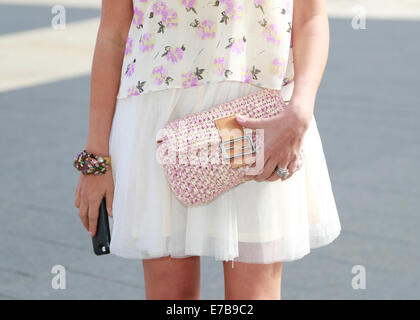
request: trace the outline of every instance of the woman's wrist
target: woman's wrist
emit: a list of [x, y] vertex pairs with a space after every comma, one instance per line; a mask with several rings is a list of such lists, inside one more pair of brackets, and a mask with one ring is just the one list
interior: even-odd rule
[[90, 143], [86, 143], [85, 151], [96, 154], [101, 156], [105, 156], [109, 155], [109, 145], [107, 144]]
[[295, 121], [302, 127], [306, 130], [308, 128], [313, 116], [314, 105], [314, 101], [308, 97], [292, 97], [286, 110], [289, 115], [295, 118]]
[[314, 110], [315, 103], [317, 92], [317, 87], [314, 83], [314, 81], [307, 80], [300, 78], [298, 82], [297, 79], [294, 86], [293, 93], [289, 105], [291, 106], [290, 111], [301, 121], [304, 126], [308, 127], [312, 119]]
[[93, 153], [99, 155], [109, 155], [109, 139], [104, 141], [105, 140], [101, 140], [97, 139], [95, 140], [91, 139], [88, 139], [85, 149], [88, 152]]

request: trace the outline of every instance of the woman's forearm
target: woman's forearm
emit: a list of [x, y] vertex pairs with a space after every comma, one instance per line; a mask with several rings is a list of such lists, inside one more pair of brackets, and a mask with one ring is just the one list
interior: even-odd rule
[[116, 97], [119, 89], [121, 70], [125, 48], [125, 43], [133, 15], [132, 0], [102, 0], [101, 21], [96, 42], [92, 67], [91, 80], [90, 103], [89, 128], [88, 136], [85, 150], [101, 155], [109, 155], [109, 139], [113, 117], [115, 111]]
[[92, 67], [91, 79], [90, 102], [89, 129], [86, 145], [86, 150], [100, 155], [109, 155], [109, 138], [113, 117], [115, 110], [116, 97], [118, 92], [121, 69], [124, 54], [125, 42], [120, 39], [116, 36], [104, 34], [99, 31], [96, 43]]
[[293, 31], [293, 40], [294, 78], [294, 88], [292, 100], [299, 105], [306, 107], [302, 111], [304, 119], [308, 126], [312, 118], [316, 95], [327, 63], [329, 44], [329, 33], [328, 18], [325, 6], [325, 0], [295, 0], [294, 4]]

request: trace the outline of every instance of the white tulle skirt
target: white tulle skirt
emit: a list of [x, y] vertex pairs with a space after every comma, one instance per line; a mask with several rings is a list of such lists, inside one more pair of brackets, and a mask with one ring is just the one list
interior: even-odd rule
[[126, 258], [148, 259], [171, 255], [178, 258], [193, 256], [211, 256], [218, 260], [230, 260], [249, 263], [268, 263], [296, 260], [309, 253], [310, 249], [330, 244], [339, 234], [341, 229], [319, 133], [314, 117], [305, 136], [303, 144], [305, 155], [303, 168], [286, 181], [266, 182], [249, 181], [224, 194], [206, 206], [184, 207], [172, 193], [155, 156], [156, 134], [167, 122], [210, 107], [229, 100], [255, 92], [262, 89], [244, 82], [226, 81], [216, 83], [204, 84], [186, 89], [178, 88], [153, 92], [118, 100], [112, 126], [110, 138], [110, 151], [115, 188], [113, 207], [113, 222], [111, 238], [111, 253]]

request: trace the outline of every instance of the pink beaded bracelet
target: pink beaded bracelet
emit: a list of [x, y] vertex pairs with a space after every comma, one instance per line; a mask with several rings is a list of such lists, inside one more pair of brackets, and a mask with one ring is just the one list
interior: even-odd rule
[[105, 173], [110, 167], [111, 161], [110, 156], [97, 156], [92, 153], [89, 153], [84, 150], [76, 155], [74, 159], [73, 166], [83, 174], [86, 175], [101, 175]]

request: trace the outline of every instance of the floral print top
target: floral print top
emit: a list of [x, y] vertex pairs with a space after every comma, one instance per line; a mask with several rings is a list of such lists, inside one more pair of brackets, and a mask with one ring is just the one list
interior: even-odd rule
[[281, 89], [293, 81], [293, 67], [291, 49], [291, 39], [293, 0], [133, 0], [133, 18], [126, 42], [125, 54], [121, 74], [120, 86], [117, 98], [121, 99], [163, 89], [174, 88], [186, 88], [218, 81], [241, 81], [268, 88]]

